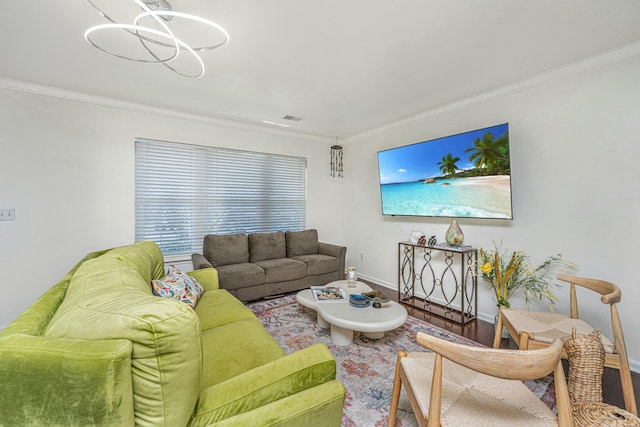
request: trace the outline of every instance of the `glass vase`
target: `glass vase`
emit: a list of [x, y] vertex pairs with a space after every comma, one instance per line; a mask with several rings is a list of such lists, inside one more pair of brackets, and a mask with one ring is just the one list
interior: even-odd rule
[[453, 219], [445, 235], [447, 243], [452, 246], [460, 246], [464, 239], [464, 235], [459, 225], [458, 224], [456, 219]]

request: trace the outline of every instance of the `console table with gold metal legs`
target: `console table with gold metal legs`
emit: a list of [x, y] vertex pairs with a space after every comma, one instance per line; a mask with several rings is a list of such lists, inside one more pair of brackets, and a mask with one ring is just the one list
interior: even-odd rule
[[400, 242], [398, 250], [398, 300], [404, 303], [461, 325], [468, 323], [477, 318], [477, 264], [478, 250], [470, 247], [460, 247], [423, 246], [407, 242]]

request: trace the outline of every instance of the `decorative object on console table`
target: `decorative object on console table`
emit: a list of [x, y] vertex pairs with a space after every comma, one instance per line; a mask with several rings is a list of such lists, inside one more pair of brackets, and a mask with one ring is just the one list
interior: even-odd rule
[[423, 232], [419, 231], [414, 231], [410, 233], [410, 242], [413, 244], [418, 244], [420, 239], [423, 238], [424, 238], [425, 234]]
[[441, 243], [437, 245], [438, 248], [449, 251], [456, 251], [456, 252], [460, 251], [464, 251], [473, 249], [474, 248], [470, 245], [460, 245], [456, 246], [454, 245], [450, 245], [446, 243]]
[[459, 225], [458, 224], [456, 219], [453, 219], [446, 233], [446, 240], [448, 244], [453, 246], [457, 246], [461, 245], [464, 239], [464, 235]]
[[464, 325], [477, 317], [477, 267], [478, 263], [477, 250], [470, 246], [460, 247], [421, 246], [407, 242], [400, 242], [398, 250], [398, 301], [459, 324]]

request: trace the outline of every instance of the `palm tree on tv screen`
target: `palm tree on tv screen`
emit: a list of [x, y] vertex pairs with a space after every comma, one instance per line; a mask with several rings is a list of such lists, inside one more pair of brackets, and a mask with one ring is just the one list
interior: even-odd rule
[[485, 175], [505, 173], [509, 173], [508, 137], [506, 134], [495, 140], [492, 132], [488, 132], [483, 135], [482, 139], [476, 139], [473, 143], [473, 147], [466, 148], [465, 152], [472, 152], [469, 161], [474, 162], [474, 166]]
[[449, 153], [444, 157], [436, 164], [440, 166], [439, 168], [445, 176], [448, 175], [455, 175], [455, 171], [459, 169], [456, 164], [461, 159], [458, 157], [453, 157], [451, 153]]

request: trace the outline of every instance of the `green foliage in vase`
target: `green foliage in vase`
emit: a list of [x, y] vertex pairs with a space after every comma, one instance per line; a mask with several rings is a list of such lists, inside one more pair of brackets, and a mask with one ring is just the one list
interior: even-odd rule
[[480, 275], [489, 285], [493, 291], [498, 306], [510, 307], [509, 299], [517, 292], [521, 292], [525, 303], [527, 307], [532, 300], [546, 301], [549, 305], [549, 309], [553, 312], [553, 304], [559, 300], [553, 291], [561, 287], [549, 276], [551, 271], [556, 268], [574, 268], [574, 264], [563, 259], [561, 254], [550, 256], [535, 268], [529, 261], [529, 257], [525, 251], [510, 251], [501, 249], [502, 243], [498, 244], [494, 241], [492, 250], [480, 249], [479, 254], [479, 269]]

